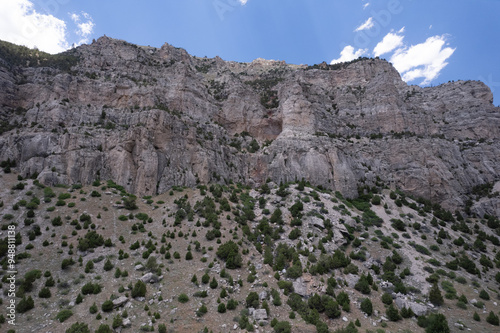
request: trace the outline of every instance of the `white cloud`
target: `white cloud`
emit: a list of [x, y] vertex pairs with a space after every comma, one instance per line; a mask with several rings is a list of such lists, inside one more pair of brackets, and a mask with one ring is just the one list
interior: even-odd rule
[[237, 0], [242, 4], [240, 5], [244, 5], [249, 1], [247, 0]]
[[[50, 53], [57, 53], [62, 52], [70, 48], [72, 44], [80, 45], [87, 42], [95, 26], [91, 17], [88, 13], [74, 14], [70, 14], [70, 18], [75, 24], [77, 29], [70, 34], [75, 38], [71, 38], [68, 29], [67, 22], [52, 15], [40, 13], [35, 10], [32, 0], [0, 0], [0, 39], [8, 41], [19, 45], [23, 45], [31, 48], [36, 47], [41, 50]], [[78, 42], [73, 43], [69, 40], [78, 39]]]
[[0, 39], [5, 40], [20, 45], [24, 45], [31, 48], [36, 47], [41, 50], [51, 53], [56, 53], [61, 52], [67, 49], [69, 45], [66, 39], [66, 22], [51, 15], [40, 14], [33, 9], [33, 3], [28, 0], [2, 0], [0, 3]]
[[395, 33], [389, 32], [383, 39], [383, 40], [376, 45], [373, 51], [373, 56], [377, 57], [390, 52], [403, 45], [403, 42], [404, 36]]
[[445, 47], [446, 43], [446, 35], [428, 37], [425, 42], [407, 47], [397, 49], [390, 59], [394, 66], [400, 73], [404, 81], [410, 82], [419, 78], [423, 78], [421, 85], [429, 84], [432, 80], [438, 77], [441, 70], [448, 64], [447, 59], [453, 54], [456, 49], [449, 47]]
[[92, 34], [94, 26], [95, 26], [92, 19], [88, 13], [82, 12], [82, 14], [83, 18], [87, 20], [84, 22], [81, 21], [80, 15], [74, 13], [70, 15], [72, 20], [77, 26], [76, 34], [81, 37], [80, 41], [77, 43], [78, 45], [89, 42], [89, 36]]
[[374, 26], [373, 17], [369, 17], [364, 23], [359, 26], [354, 30], [355, 32], [369, 29], [373, 27]]
[[365, 9], [371, 4], [369, 2], [363, 5], [363, 9]]
[[367, 50], [368, 49], [359, 49], [355, 51], [353, 46], [349, 45], [344, 47], [340, 54], [340, 58], [337, 59], [333, 59], [330, 63], [330, 64], [334, 64], [342, 62], [347, 62], [356, 59], [365, 54], [366, 54]]

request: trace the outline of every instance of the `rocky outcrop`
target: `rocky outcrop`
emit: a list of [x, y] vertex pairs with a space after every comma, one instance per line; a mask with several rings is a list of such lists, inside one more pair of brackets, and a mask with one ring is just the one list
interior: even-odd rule
[[128, 301], [130, 299], [126, 298], [128, 297], [122, 296], [118, 298], [113, 300], [113, 308], [118, 308], [125, 305]]
[[[276, 182], [291, 181], [302, 178], [352, 197], [361, 183], [372, 185], [379, 180], [412, 194], [440, 202], [447, 208], [463, 207], [474, 185], [497, 181], [500, 174], [500, 110], [492, 104], [492, 94], [488, 87], [478, 81], [461, 81], [425, 88], [405, 84], [390, 63], [376, 59], [367, 59], [334, 66], [310, 67], [260, 59], [250, 63], [226, 62], [219, 58], [209, 59], [190, 56], [186, 51], [166, 44], [160, 48], [138, 46], [103, 36], [90, 45], [79, 46], [66, 55], [78, 60], [68, 70], [65, 66], [35, 67], [14, 65], [5, 60], [0, 62], [0, 119], [3, 125], [0, 140], [0, 160], [14, 159], [22, 176], [36, 176], [45, 183], [89, 183], [97, 178], [113, 180], [128, 191], [141, 195], [165, 192], [174, 185], [194, 186], [198, 183], [233, 181], [257, 185], [269, 178]], [[499, 201], [495, 198], [477, 207], [477, 212], [498, 212]]]

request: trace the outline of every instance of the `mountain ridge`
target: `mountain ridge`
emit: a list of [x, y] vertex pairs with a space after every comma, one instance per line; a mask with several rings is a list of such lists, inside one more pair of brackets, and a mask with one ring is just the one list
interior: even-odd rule
[[[92, 183], [97, 177], [113, 180], [137, 195], [163, 193], [173, 186], [194, 186], [199, 182], [243, 181], [256, 187], [269, 178], [277, 182], [307, 179], [313, 184], [339, 191], [347, 197], [356, 197], [358, 186], [375, 184], [377, 178], [410, 194], [435, 201], [450, 209], [462, 208], [470, 198], [473, 187], [499, 180], [499, 150], [500, 109], [492, 104], [493, 98], [489, 88], [478, 81], [460, 81], [424, 88], [405, 84], [395, 69], [386, 60], [364, 59], [337, 65], [290, 65], [283, 62], [257, 59], [250, 63], [226, 62], [218, 57], [211, 59], [190, 56], [185, 50], [166, 44], [159, 48], [140, 46], [102, 36], [91, 45], [82, 45], [66, 53], [78, 59], [37, 67], [17, 64], [1, 66], [0, 113], [9, 126], [19, 125], [2, 134], [0, 160], [15, 160], [23, 177], [35, 175], [46, 184]], [[472, 210], [478, 214], [500, 215], [496, 198], [486, 203], [474, 203]]]

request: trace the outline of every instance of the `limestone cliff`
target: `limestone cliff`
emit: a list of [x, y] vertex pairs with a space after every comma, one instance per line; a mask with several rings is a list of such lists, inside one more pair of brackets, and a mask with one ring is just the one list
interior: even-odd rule
[[[5, 42], [0, 50], [0, 118], [2, 129], [0, 140], [0, 160], [14, 159], [23, 176], [35, 175], [45, 183], [91, 183], [95, 178], [112, 179], [130, 191], [140, 195], [164, 192], [174, 185], [194, 186], [198, 183], [231, 181], [259, 184], [270, 178], [277, 182], [304, 178], [315, 184], [337, 190], [348, 196], [355, 196], [360, 183], [373, 184], [379, 180], [414, 195], [425, 197], [453, 209], [463, 206], [475, 185], [498, 181], [500, 173], [500, 109], [492, 104], [492, 92], [482, 82], [460, 81], [427, 88], [406, 85], [389, 62], [377, 59], [364, 59], [338, 65], [290, 65], [283, 62], [258, 59], [250, 63], [238, 63], [190, 56], [186, 51], [166, 44], [160, 48], [138, 46], [104, 36], [90, 45], [84, 45], [58, 56], [30, 55], [29, 61], [13, 57]], [[500, 214], [498, 201], [493, 197], [490, 204], [481, 204], [480, 213]]]

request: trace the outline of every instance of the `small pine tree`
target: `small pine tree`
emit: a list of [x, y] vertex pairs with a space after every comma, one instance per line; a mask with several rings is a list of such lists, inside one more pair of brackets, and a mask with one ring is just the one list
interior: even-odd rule
[[113, 310], [113, 302], [111, 300], [107, 300], [102, 304], [101, 309], [104, 312], [109, 312]]
[[393, 303], [393, 299], [391, 295], [387, 293], [384, 293], [382, 296], [382, 302], [387, 305], [391, 305]]
[[446, 317], [442, 314], [431, 314], [428, 318], [426, 330], [425, 332], [428, 333], [449, 333], [450, 331], [447, 321]]
[[105, 271], [110, 271], [114, 267], [110, 260], [108, 259], [105, 263], [103, 267]]
[[226, 307], [224, 303], [220, 303], [218, 306], [218, 312], [221, 313], [225, 313], [226, 311]]
[[438, 285], [437, 282], [435, 282], [429, 292], [429, 301], [436, 306], [440, 306], [444, 304], [444, 300]]
[[158, 333], [167, 333], [167, 329], [165, 324], [159, 324], [158, 327]]
[[500, 324], [500, 320], [498, 316], [492, 311], [491, 310], [488, 316], [487, 315], [486, 321], [492, 325], [497, 326], [499, 326]]
[[45, 287], [41, 289], [38, 295], [41, 298], [49, 298], [51, 297], [51, 293], [49, 288]]
[[478, 313], [476, 312], [475, 313], [474, 311], [473, 318], [475, 321], [480, 322], [481, 320], [481, 319]]
[[131, 292], [132, 298], [141, 297], [145, 297], [146, 293], [146, 284], [140, 280], [138, 280], [134, 286], [134, 287]]
[[66, 330], [66, 333], [90, 333], [90, 328], [89, 330], [88, 324], [77, 322], [73, 324], [72, 325], [72, 326]]
[[365, 298], [361, 303], [360, 307], [363, 312], [367, 314], [365, 315], [371, 316], [373, 312], [373, 306], [371, 301], [369, 298]]
[[105, 324], [101, 324], [98, 329], [97, 329], [95, 333], [111, 333], [114, 331], [108, 326], [110, 325]]
[[217, 288], [218, 284], [218, 283], [215, 279], [215, 277], [213, 277], [210, 283], [210, 288], [215, 289]]
[[97, 313], [98, 309], [96, 303], [94, 302], [92, 306], [89, 309], [89, 311], [92, 315], [93, 314]]
[[398, 310], [391, 304], [388, 308], [387, 307], [386, 314], [387, 316], [390, 321], [397, 321], [401, 319], [401, 317]]
[[482, 289], [479, 294], [479, 297], [482, 299], [486, 300], [490, 300], [490, 297], [488, 293], [483, 289]]
[[121, 326], [122, 326], [123, 322], [123, 320], [121, 316], [120, 315], [116, 315], [113, 319], [112, 326], [113, 329], [115, 329]]
[[21, 301], [20, 300], [16, 307], [16, 311], [19, 313], [24, 313], [28, 311], [33, 308], [34, 308], [34, 301], [30, 295], [27, 299], [25, 296], [24, 296]]

